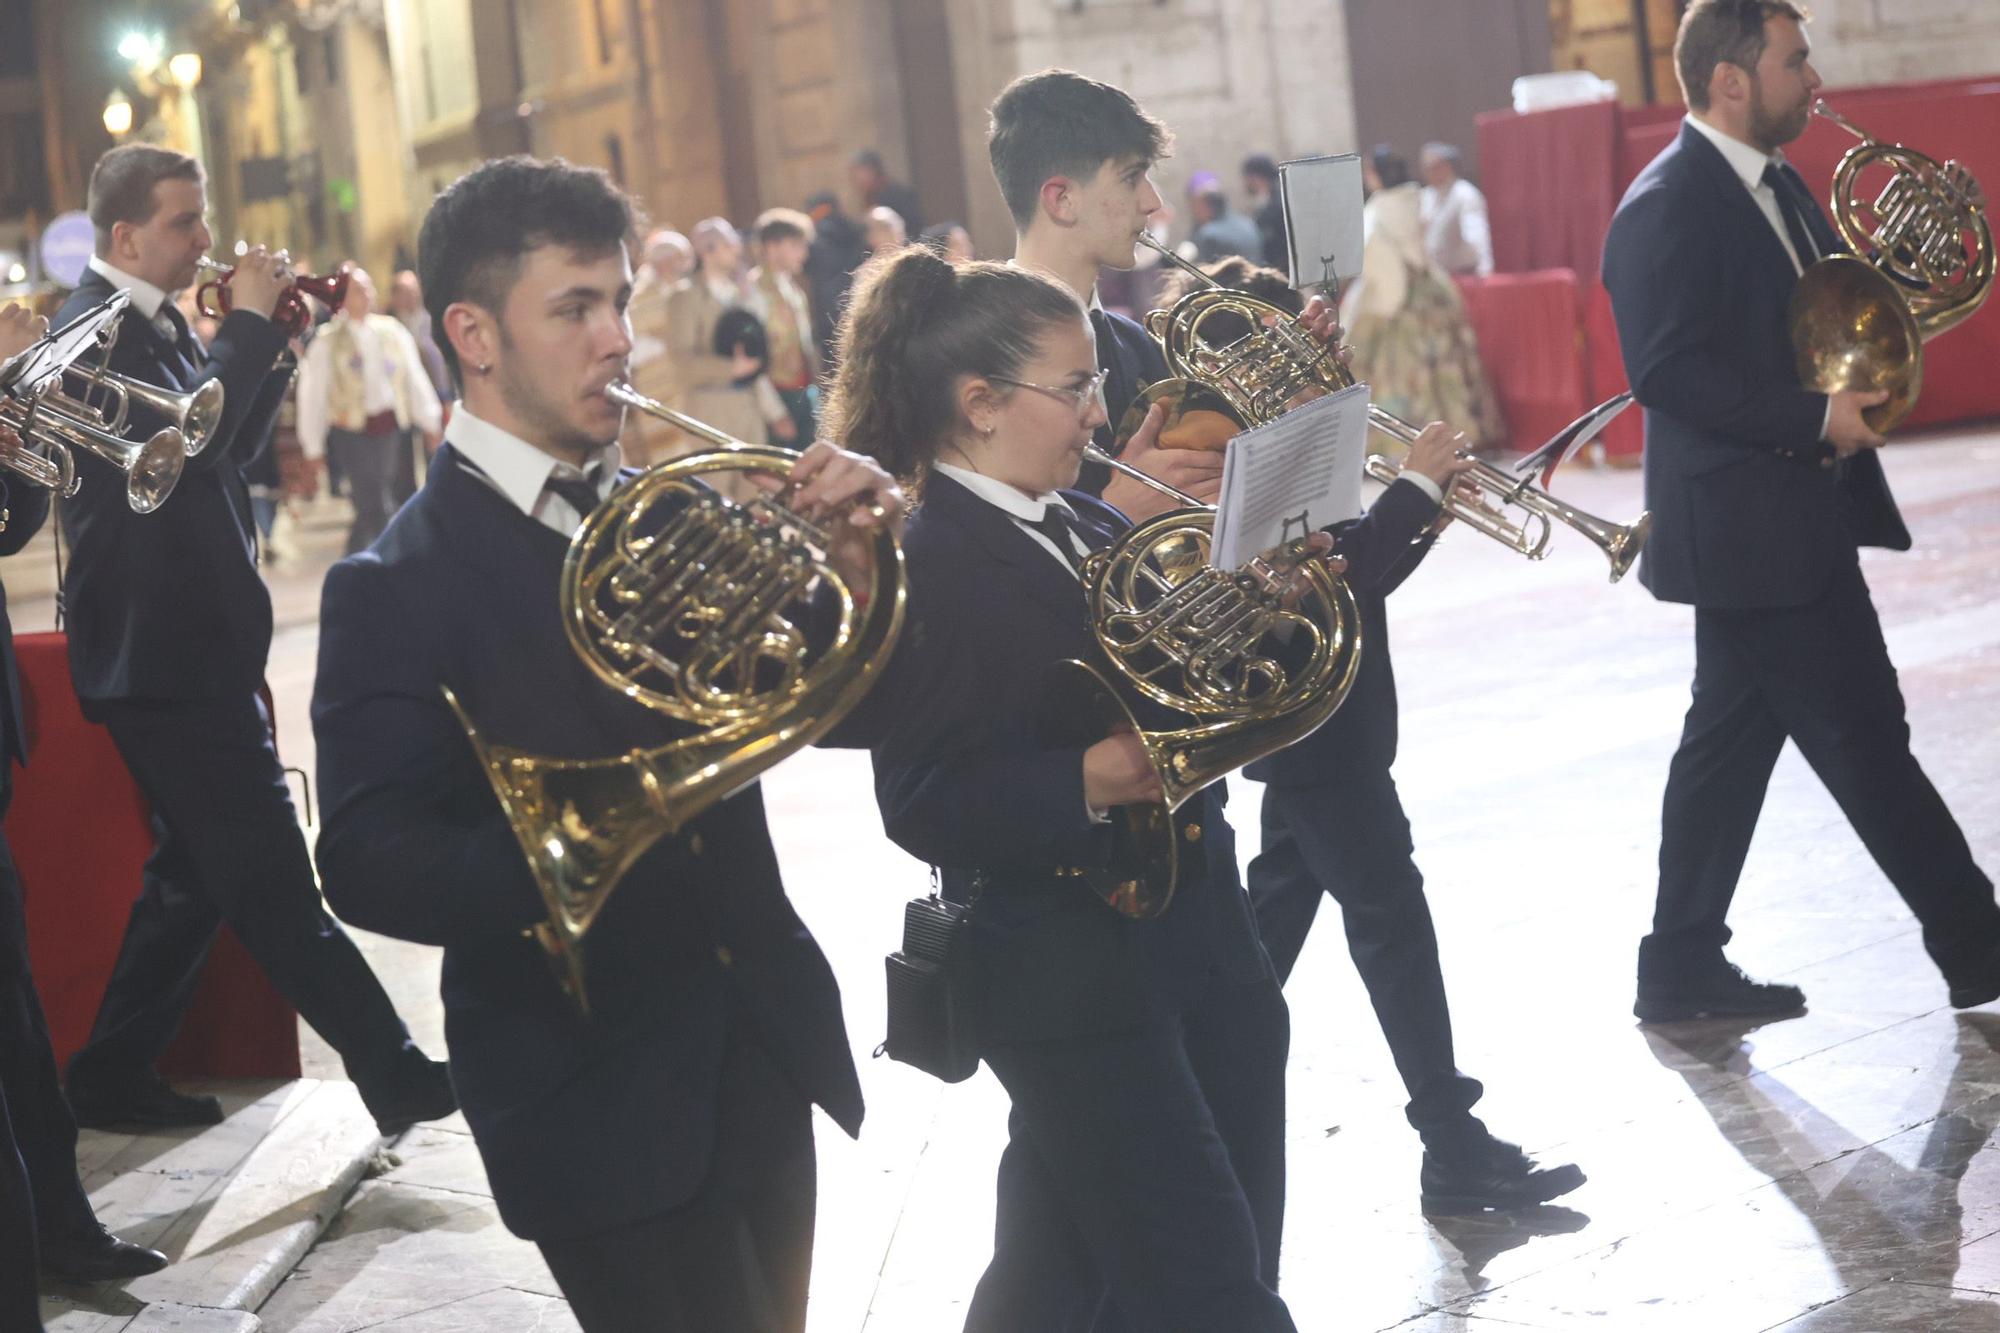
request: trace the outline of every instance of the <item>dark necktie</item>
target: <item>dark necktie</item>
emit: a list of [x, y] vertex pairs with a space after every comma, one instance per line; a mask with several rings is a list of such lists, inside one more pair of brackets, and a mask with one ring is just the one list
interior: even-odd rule
[[563, 478], [552, 475], [545, 484], [545, 490], [565, 500], [579, 515], [587, 518], [600, 502], [597, 478], [598, 470], [593, 466], [584, 478]]
[[1080, 558], [1077, 553], [1077, 543], [1072, 537], [1073, 528], [1067, 514], [1056, 503], [1045, 504], [1041, 518], [1032, 525], [1052, 542], [1072, 570], [1080, 573]]
[[180, 311], [170, 301], [162, 305], [158, 313], [158, 324], [164, 324], [165, 328], [161, 330], [172, 348], [183, 360], [191, 373], [199, 368], [202, 358], [202, 353]]
[[1125, 369], [1122, 351], [1109, 316], [1102, 310], [1094, 308], [1089, 312], [1094, 331], [1099, 368], [1109, 372], [1104, 388], [1108, 417], [1107, 422], [1094, 431], [1093, 441], [1102, 452], [1115, 455], [1114, 441], [1120, 419], [1138, 391]]
[[1802, 270], [1815, 262], [1819, 255], [1784, 173], [1775, 161], [1767, 165], [1762, 177], [1763, 184], [1772, 190], [1777, 202], [1780, 214]]

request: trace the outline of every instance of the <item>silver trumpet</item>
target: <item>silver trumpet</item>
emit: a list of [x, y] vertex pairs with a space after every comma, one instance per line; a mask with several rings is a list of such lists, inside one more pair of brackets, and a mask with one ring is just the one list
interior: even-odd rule
[[166, 420], [183, 437], [186, 456], [196, 457], [209, 445], [221, 424], [225, 402], [225, 389], [219, 380], [210, 380], [187, 392], [169, 390], [140, 381], [102, 366], [71, 365], [67, 372], [88, 386], [76, 401], [106, 433], [124, 435], [129, 423], [131, 405], [135, 402]]
[[[1595, 516], [1533, 484], [1532, 479], [1514, 475], [1485, 461], [1474, 459], [1472, 467], [1460, 477], [1479, 491], [1477, 497], [1467, 497], [1458, 486], [1447, 487], [1444, 508], [1457, 521], [1534, 561], [1545, 558], [1556, 523], [1564, 524], [1597, 546], [1610, 562], [1610, 582], [1618, 582], [1636, 560], [1650, 532], [1651, 514], [1645, 511], [1625, 525]], [[1370, 426], [1406, 444], [1413, 444], [1420, 430], [1371, 404]], [[1380, 454], [1369, 454], [1365, 464], [1366, 475], [1386, 486], [1401, 475], [1401, 466]], [[1510, 506], [1524, 512], [1518, 523], [1505, 513]]]
[[[73, 454], [78, 449], [94, 454], [127, 474], [126, 501], [135, 512], [149, 513], [165, 501], [179, 479], [188, 451], [182, 431], [169, 425], [142, 442], [125, 440], [97, 408], [68, 396], [63, 389], [65, 375], [74, 370], [89, 380], [103, 373], [99, 368], [77, 364], [87, 354], [107, 355], [117, 336], [118, 321], [130, 297], [122, 291], [40, 341], [0, 370], [0, 425], [19, 439], [0, 451], [0, 465], [65, 497], [74, 493], [78, 486]], [[132, 395], [121, 391], [117, 401], [119, 424]], [[194, 395], [189, 395], [184, 416], [195, 412]], [[155, 399], [179, 397], [153, 389]], [[204, 411], [212, 408], [213, 398], [204, 401]]]
[[164, 427], [144, 441], [130, 440], [106, 430], [95, 410], [56, 391], [44, 391], [13, 426], [24, 440], [33, 440], [68, 451], [79, 449], [92, 453], [126, 474], [126, 501], [134, 513], [150, 513], [164, 503], [179, 480], [188, 452], [183, 434], [172, 426]]

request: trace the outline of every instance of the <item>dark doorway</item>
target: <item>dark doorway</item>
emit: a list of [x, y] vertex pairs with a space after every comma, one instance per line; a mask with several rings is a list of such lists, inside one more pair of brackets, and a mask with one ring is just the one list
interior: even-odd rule
[[894, 27], [902, 86], [911, 178], [927, 224], [967, 220], [966, 184], [946, 0], [900, 0], [894, 7]]
[[1479, 112], [1511, 107], [1511, 84], [1518, 76], [1550, 70], [1551, 42], [1548, 0], [1376, 0], [1348, 0], [1347, 17], [1360, 151], [1380, 142], [1390, 143], [1413, 163], [1424, 142], [1438, 140], [1457, 144], [1464, 152], [1468, 173], [1476, 176], [1478, 163], [1474, 119]]

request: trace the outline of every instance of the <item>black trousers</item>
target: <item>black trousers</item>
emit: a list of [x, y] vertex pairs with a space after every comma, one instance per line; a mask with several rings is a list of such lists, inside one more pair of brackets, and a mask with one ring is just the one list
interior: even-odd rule
[[[60, 1236], [96, 1221], [77, 1174], [75, 1153], [77, 1130], [59, 1086], [48, 1031], [30, 972], [21, 884], [4, 834], [0, 834], [0, 1329], [38, 1331], [43, 1327], [39, 1316], [37, 1232]], [[0, 781], [0, 815], [4, 815], [9, 793]]]
[[1725, 921], [1776, 760], [1789, 737], [1840, 806], [1868, 850], [1921, 923], [1926, 950], [1950, 979], [1978, 966], [2000, 948], [2000, 909], [1955, 820], [1910, 751], [1905, 706], [1866, 582], [1858, 566], [1840, 573], [1817, 602], [1797, 608], [1733, 611], [1697, 608], [1694, 696], [1669, 773], [1663, 807], [1659, 889], [1652, 931], [1641, 944], [1640, 977], [1664, 978], [1717, 963], [1731, 934]]
[[[22, 886], [5, 834], [0, 834], [0, 1092], [4, 1092], [16, 1147], [32, 1193], [34, 1229], [48, 1237], [64, 1237], [94, 1225], [95, 1215], [78, 1175], [76, 1156], [78, 1131], [60, 1086], [51, 1040], [30, 968]], [[4, 815], [8, 794], [0, 791], [0, 815]]]
[[104, 724], [151, 806], [156, 843], [90, 1038], [69, 1064], [68, 1078], [112, 1089], [148, 1077], [178, 1030], [215, 934], [225, 920], [298, 1013], [339, 1053], [365, 1098], [395, 1076], [414, 1049], [387, 995], [354, 944], [324, 908], [261, 698], [250, 694], [227, 700], [161, 703], [88, 701], [87, 714]]
[[999, 1169], [994, 1253], [969, 1306], [966, 1333], [1290, 1333], [1296, 1327], [1276, 1291], [1284, 1209], [1284, 1078], [1290, 1027], [1280, 988], [1268, 979], [1252, 984], [1214, 980], [1201, 1001], [1169, 1021], [1136, 1030], [1029, 1043], [991, 1044], [984, 1058], [1012, 1099], [1010, 1138]]
[[540, 1244], [540, 1249], [584, 1333], [800, 1333], [804, 1329], [816, 1203], [816, 1163], [809, 1103], [761, 1045], [739, 1028], [726, 1052], [718, 1090], [716, 1143], [710, 1174], [696, 1198], [665, 1214], [587, 1237]]
[[0, 1085], [0, 1328], [28, 1333], [40, 1333], [44, 1327], [39, 1316], [38, 1257], [33, 1200], [11, 1122], [5, 1087]]
[[1469, 1111], [1484, 1092], [1481, 1083], [1456, 1069], [1452, 1028], [1435, 931], [1413, 852], [1412, 833], [1390, 773], [1380, 769], [1354, 773], [1335, 783], [1305, 786], [1267, 785], [1262, 808], [1262, 849], [1249, 865], [1246, 882], [1261, 937], [1281, 980], [1289, 977], [1325, 895], [1340, 905], [1350, 955], [1362, 980], [1409, 1097], [1405, 1115], [1431, 1149], [1443, 1152], [1484, 1143], [1486, 1129]]
[[338, 444], [355, 516], [344, 548], [347, 555], [365, 549], [381, 534], [398, 503], [392, 494], [396, 483], [397, 453], [407, 443], [405, 433], [398, 430], [376, 435], [330, 428], [328, 446], [329, 455]]

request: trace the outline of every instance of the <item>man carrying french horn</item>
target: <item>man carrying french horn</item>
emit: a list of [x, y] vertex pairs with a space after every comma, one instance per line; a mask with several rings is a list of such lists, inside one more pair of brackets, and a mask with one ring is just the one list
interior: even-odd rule
[[1640, 174], [1621, 204], [1606, 239], [1604, 269], [1629, 379], [1646, 412], [1645, 486], [1655, 523], [1639, 577], [1658, 599], [1694, 606], [1694, 694], [1665, 787], [1656, 913], [1639, 952], [1635, 1015], [1648, 1022], [1716, 1015], [1768, 1018], [1799, 1012], [1806, 999], [1798, 986], [1754, 981], [1726, 959], [1727, 916], [1775, 764], [1786, 740], [1793, 740], [1923, 928], [1923, 942], [1959, 1008], [2000, 999], [2000, 908], [1957, 823], [1911, 752], [1905, 707], [1856, 547], [1911, 547], [1878, 455], [1886, 440], [1863, 413], [1884, 403], [1885, 392], [1815, 392], [1801, 383], [1787, 318], [1803, 274], [1845, 247], [1780, 149], [1805, 132], [1820, 88], [1800, 7], [1785, 0], [1696, 0], [1684, 15], [1674, 53], [1689, 112], [1677, 139]]
[[[327, 818], [318, 853], [330, 903], [355, 925], [445, 948], [443, 992], [454, 1079], [505, 1224], [537, 1244], [585, 1330], [802, 1330], [816, 1201], [812, 1104], [854, 1134], [863, 1110], [833, 974], [785, 896], [756, 785], [714, 803], [636, 856], [587, 937], [570, 939], [561, 980], [530, 933], [546, 927], [551, 907], [453, 705], [498, 747], [581, 761], [667, 745], [688, 730], [608, 687], [572, 646], [564, 616], [565, 561], [575, 535], [622, 482], [619, 445], [630, 332], [632, 206], [603, 172], [518, 156], [481, 165], [438, 196], [419, 234], [419, 265], [426, 302], [461, 400], [424, 487], [369, 549], [336, 565], [326, 580], [313, 717]], [[853, 536], [901, 523], [902, 499], [887, 475], [864, 459], [816, 443], [790, 469], [790, 510]], [[565, 806], [550, 840], [572, 837], [581, 855], [613, 835]], [[639, 580], [658, 564], [634, 561], [612, 577]], [[827, 559], [842, 569], [847, 543], [831, 537]], [[669, 601], [658, 587], [640, 588], [637, 605]], [[650, 554], [675, 557], [670, 537]]]

